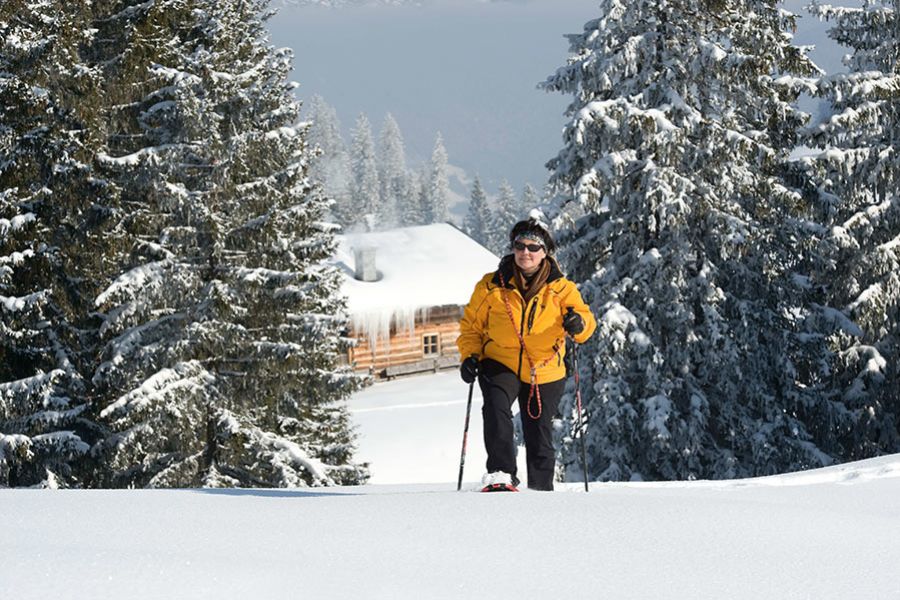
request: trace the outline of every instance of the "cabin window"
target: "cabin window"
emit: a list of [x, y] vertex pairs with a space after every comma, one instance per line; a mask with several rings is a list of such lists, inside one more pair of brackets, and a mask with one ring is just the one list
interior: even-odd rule
[[423, 336], [423, 356], [433, 356], [438, 355], [440, 350], [439, 339], [439, 334], [427, 334]]

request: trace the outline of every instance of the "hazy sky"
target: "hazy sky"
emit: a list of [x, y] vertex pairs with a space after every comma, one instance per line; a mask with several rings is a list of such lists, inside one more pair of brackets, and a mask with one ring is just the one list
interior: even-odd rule
[[559, 151], [567, 97], [538, 90], [536, 85], [565, 63], [569, 45], [563, 34], [581, 31], [584, 22], [596, 16], [597, 0], [566, 0], [486, 3], [473, 0], [459, 0], [421, 7], [387, 7], [331, 9], [285, 6], [270, 23], [274, 44], [293, 47], [296, 55], [294, 77], [301, 85], [297, 93], [302, 100], [318, 93], [336, 108], [346, 132], [351, 128], [360, 112], [366, 112], [376, 136], [388, 111], [398, 120], [411, 160], [429, 159], [437, 131], [442, 133], [451, 163], [480, 174], [492, 194], [500, 179], [507, 178], [519, 192], [526, 180], [539, 187], [548, 178], [543, 164]]
[[[479, 173], [491, 195], [502, 178], [508, 179], [519, 193], [525, 181], [539, 187], [548, 179], [544, 164], [559, 151], [568, 97], [536, 89], [536, 85], [565, 63], [569, 45], [563, 34], [580, 32], [585, 22], [598, 16], [599, 0], [526, 0], [522, 1], [430, 0], [426, 6], [326, 8], [285, 5], [269, 23], [275, 45], [292, 47], [295, 52], [294, 78], [301, 84], [296, 94], [303, 100], [318, 93], [336, 108], [346, 134], [361, 111], [367, 113], [376, 137], [386, 114], [391, 112], [401, 127], [410, 160], [421, 161], [429, 158], [437, 131], [442, 133], [451, 163], [462, 167], [470, 175]], [[819, 43], [823, 47], [812, 56], [827, 70], [840, 69], [840, 51], [823, 36], [827, 27], [802, 11], [808, 0], [788, 0], [783, 6], [803, 16], [796, 39], [797, 44]], [[859, 5], [859, 0], [835, 3]], [[458, 193], [467, 191], [454, 181]]]

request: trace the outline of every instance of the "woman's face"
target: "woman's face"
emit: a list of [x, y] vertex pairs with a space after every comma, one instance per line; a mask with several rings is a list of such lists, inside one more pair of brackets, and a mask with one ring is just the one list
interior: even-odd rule
[[542, 241], [526, 238], [520, 238], [513, 244], [514, 258], [517, 265], [524, 273], [529, 275], [538, 269], [546, 253]]

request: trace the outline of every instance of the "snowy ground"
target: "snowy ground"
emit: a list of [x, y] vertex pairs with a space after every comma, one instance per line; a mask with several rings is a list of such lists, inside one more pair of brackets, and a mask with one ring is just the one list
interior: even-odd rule
[[[416, 376], [375, 384], [354, 397], [350, 404], [359, 435], [358, 460], [370, 463], [373, 484], [452, 482], [454, 491], [457, 482], [465, 421], [468, 387], [460, 378], [456, 370], [429, 375]], [[476, 384], [473, 391], [473, 399], [469, 429], [464, 480], [475, 485], [484, 471], [486, 456], [482, 439], [481, 392]], [[524, 455], [523, 451], [519, 457], [520, 473], [525, 474]]]
[[[579, 484], [563, 485], [556, 493], [481, 494], [455, 491], [467, 388], [452, 372], [379, 384], [355, 397], [351, 405], [362, 434], [359, 458], [373, 462], [373, 484], [365, 487], [300, 491], [260, 490], [202, 491], [58, 491], [0, 490], [0, 597], [18, 600], [72, 599], [370, 599], [531, 598], [818, 600], [899, 600], [900, 592], [900, 455], [815, 471], [754, 480], [680, 483], [594, 484], [586, 495]], [[483, 453], [480, 442], [480, 398], [474, 398], [466, 489], [471, 490], [482, 469]]]

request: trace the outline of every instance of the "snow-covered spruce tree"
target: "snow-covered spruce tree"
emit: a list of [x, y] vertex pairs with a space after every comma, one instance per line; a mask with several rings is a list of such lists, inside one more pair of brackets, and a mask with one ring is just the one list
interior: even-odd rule
[[496, 209], [495, 208], [489, 234], [490, 244], [489, 248], [498, 255], [502, 255], [510, 251], [508, 235], [513, 225], [524, 217], [521, 213], [519, 204], [516, 198], [514, 188], [505, 180], [499, 185]]
[[[599, 318], [598, 331], [581, 352], [581, 384], [588, 416], [588, 469], [591, 478], [613, 480], [715, 478], [763, 474], [819, 466], [833, 459], [814, 440], [809, 425], [836, 416], [820, 405], [828, 356], [820, 332], [808, 330], [811, 314], [807, 274], [800, 270], [816, 230], [805, 221], [801, 195], [784, 185], [780, 176], [796, 130], [806, 118], [790, 105], [795, 93], [776, 78], [781, 74], [812, 75], [817, 69], [788, 40], [792, 17], [777, 10], [775, 1], [667, 0], [604, 0], [598, 10], [603, 16], [586, 24], [583, 33], [570, 36], [572, 57], [542, 86], [573, 95], [562, 151], [549, 164], [559, 197], [554, 222], [563, 229], [561, 261]], [[574, 478], [581, 472], [577, 441], [565, 436], [561, 462]], [[574, 399], [569, 393], [562, 409], [571, 415]]]
[[381, 201], [378, 207], [377, 220], [381, 229], [397, 226], [400, 220], [399, 213], [404, 198], [407, 192], [406, 185], [407, 172], [403, 139], [398, 124], [391, 114], [387, 114], [379, 137], [378, 174], [381, 188], [380, 195]]
[[835, 23], [828, 35], [853, 51], [845, 60], [849, 72], [821, 77], [815, 84], [819, 94], [832, 104], [831, 116], [803, 130], [805, 144], [822, 149], [819, 154], [802, 159], [806, 172], [810, 175], [820, 218], [828, 233], [823, 242], [825, 260], [818, 274], [818, 283], [828, 289], [828, 304], [838, 308], [854, 324], [839, 330], [833, 339], [838, 355], [834, 376], [835, 402], [848, 411], [848, 417], [832, 431], [846, 458], [861, 459], [884, 453], [900, 452], [900, 244], [900, 44], [900, 3], [896, 0], [866, 1], [861, 9], [813, 5], [812, 12]]
[[353, 209], [352, 222], [347, 222], [348, 226], [363, 226], [368, 230], [374, 229], [377, 225], [376, 220], [381, 203], [380, 192], [380, 185], [374, 144], [370, 125], [368, 119], [364, 114], [360, 114], [351, 135], [351, 144], [350, 157], [351, 163], [350, 204]]
[[100, 159], [109, 178], [120, 185], [122, 202], [128, 208], [116, 233], [121, 273], [96, 299], [105, 347], [93, 380], [106, 404], [101, 414], [116, 432], [96, 448], [110, 462], [106, 484], [120, 486], [299, 486], [357, 482], [366, 479], [366, 468], [351, 463], [352, 435], [344, 399], [361, 381], [336, 362], [346, 343], [338, 274], [323, 263], [334, 251], [333, 228], [322, 221], [327, 202], [312, 189], [306, 174], [310, 153], [288, 81], [292, 53], [269, 46], [264, 27], [266, 1], [164, 0], [148, 3], [134, 0], [98, 22], [98, 39], [110, 105], [118, 108], [109, 121], [109, 153]]
[[530, 183], [526, 183], [523, 188], [520, 205], [520, 214], [524, 216], [527, 215], [541, 203], [541, 198], [537, 191]]
[[398, 209], [399, 223], [402, 226], [412, 226], [425, 224], [424, 176], [421, 171], [414, 169], [410, 169], [407, 173], [404, 193]]
[[481, 183], [480, 178], [476, 174], [471, 192], [469, 207], [464, 221], [463, 228], [467, 235], [479, 243], [486, 247], [488, 246], [488, 239], [487, 235], [492, 221], [492, 216], [487, 201], [487, 197]]
[[91, 40], [90, 7], [59, 2], [38, 3], [12, 0], [0, 4], [0, 486], [83, 486], [90, 482], [89, 443], [101, 435], [92, 417], [89, 386], [85, 380], [94, 341], [88, 303], [103, 251], [97, 248], [94, 233], [104, 220], [106, 194], [102, 183], [92, 177], [90, 163], [95, 106], [96, 72], [82, 61], [78, 49]]
[[319, 95], [313, 95], [305, 106], [306, 119], [310, 122], [307, 138], [309, 146], [318, 154], [310, 159], [309, 177], [312, 182], [321, 186], [325, 196], [333, 200], [330, 211], [338, 222], [345, 225], [352, 220], [353, 212], [350, 205], [350, 169], [349, 156], [341, 135], [341, 127], [335, 109]]
[[429, 167], [424, 207], [426, 224], [446, 222], [449, 218], [448, 207], [450, 193], [448, 175], [448, 156], [443, 144], [442, 136], [438, 132]]

